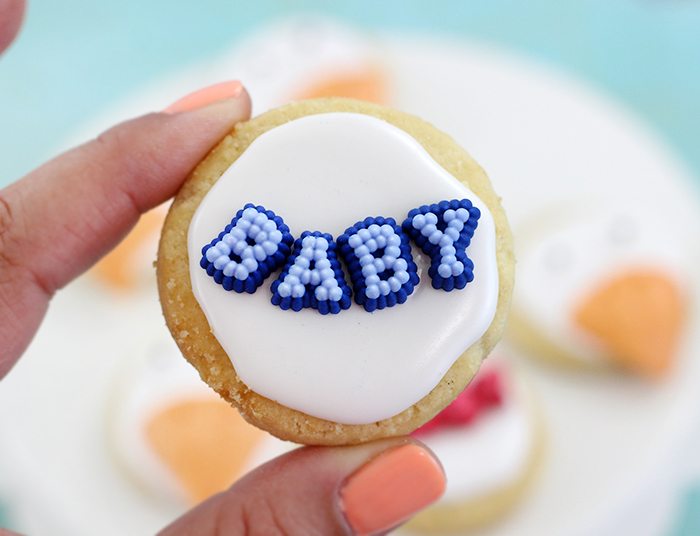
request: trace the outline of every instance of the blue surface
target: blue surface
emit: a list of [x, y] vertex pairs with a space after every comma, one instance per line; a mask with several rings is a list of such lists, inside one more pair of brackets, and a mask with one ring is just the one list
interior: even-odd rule
[[443, 33], [480, 39], [516, 49], [571, 71], [616, 95], [652, 123], [700, 174], [700, 151], [695, 150], [700, 133], [700, 3], [687, 0], [541, 0], [481, 0], [426, 2], [397, 0], [376, 2], [370, 0], [345, 2], [259, 0], [246, 3], [228, 0], [205, 0], [198, 2], [181, 2], [125, 0], [118, 2], [81, 0], [30, 1], [25, 27], [17, 42], [0, 59], [0, 144], [3, 157], [0, 161], [0, 185], [8, 183], [45, 159], [56, 145], [73, 128], [143, 84], [225, 48], [237, 37], [271, 18], [302, 10], [326, 13], [368, 28], [386, 27]]

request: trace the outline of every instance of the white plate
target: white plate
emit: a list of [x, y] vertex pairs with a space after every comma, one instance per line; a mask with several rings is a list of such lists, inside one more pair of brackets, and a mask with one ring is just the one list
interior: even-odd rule
[[[453, 135], [487, 169], [514, 223], [553, 200], [606, 190], [612, 195], [651, 197], [673, 208], [673, 217], [686, 221], [689, 229], [700, 229], [698, 205], [685, 170], [645, 126], [615, 104], [580, 83], [518, 57], [473, 44], [384, 36], [377, 41], [380, 57], [391, 75], [397, 107], [421, 116]], [[148, 534], [165, 524], [177, 512], [145, 503], [113, 465], [106, 453], [103, 416], [111, 379], [121, 360], [157, 330], [165, 330], [154, 291], [136, 299], [119, 299], [98, 293], [85, 279], [63, 291], [54, 302], [40, 332], [17, 368], [0, 384], [0, 473], [16, 487], [21, 529], [38, 534]], [[483, 532], [490, 535], [635, 533], [654, 534], [665, 524], [668, 502], [662, 492], [687, 429], [696, 422], [696, 407], [700, 406], [700, 361], [689, 359], [700, 347], [697, 315], [681, 363], [665, 383], [653, 389], [620, 377], [588, 378], [530, 366], [530, 377], [540, 392], [550, 430], [550, 444], [542, 474], [518, 510], [505, 521]], [[126, 114], [151, 108], [157, 96], [170, 96], [172, 88], [195, 87], [205, 71], [208, 79], [232, 77], [230, 55], [157, 85], [94, 124], [99, 125]], [[689, 244], [698, 244], [697, 235], [689, 237]]]

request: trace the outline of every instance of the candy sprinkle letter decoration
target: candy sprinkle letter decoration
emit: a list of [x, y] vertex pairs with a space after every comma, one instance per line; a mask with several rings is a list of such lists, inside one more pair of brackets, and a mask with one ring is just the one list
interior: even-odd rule
[[478, 223], [480, 212], [468, 199], [444, 201], [429, 206], [425, 205], [410, 211], [402, 226], [404, 230], [431, 259], [431, 265], [428, 272], [434, 288], [449, 291], [456, 289], [462, 289], [473, 280], [473, 262], [467, 257], [466, 252]]
[[377, 217], [364, 219], [346, 230], [337, 240], [340, 253], [348, 267], [355, 294], [355, 301], [369, 312], [404, 303], [419, 281], [416, 265], [413, 260], [408, 237], [392, 218]]
[[288, 227], [281, 218], [263, 207], [248, 203], [238, 212], [231, 222], [218, 236], [202, 249], [202, 258], [199, 265], [219, 284], [229, 291], [253, 293], [273, 271], [280, 267], [289, 255], [293, 239]]
[[280, 276], [272, 285], [272, 303], [286, 310], [299, 311], [303, 308], [315, 308], [322, 314], [336, 314], [351, 306], [351, 291], [345, 280], [343, 271], [337, 258], [336, 245], [331, 236], [325, 233], [305, 231], [294, 243], [293, 252]]

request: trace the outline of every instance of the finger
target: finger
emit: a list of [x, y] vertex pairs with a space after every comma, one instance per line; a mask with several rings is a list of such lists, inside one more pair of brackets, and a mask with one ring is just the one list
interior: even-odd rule
[[231, 82], [234, 96], [194, 110], [175, 113], [155, 113], [123, 123], [102, 134], [98, 138], [60, 156], [0, 192], [0, 378], [5, 373], [27, 345], [43, 316], [52, 294], [91, 265], [118, 242], [136, 222], [140, 214], [172, 197], [192, 169], [217, 142], [238, 122], [247, 118], [250, 112], [250, 100], [240, 84]]
[[326, 535], [356, 533], [361, 534], [383, 533], [403, 523], [413, 515], [439, 498], [445, 490], [445, 477], [440, 463], [424, 445], [410, 438], [396, 438], [352, 447], [305, 447], [278, 458], [252, 472], [227, 491], [211, 498], [163, 530], [162, 536], [232, 534], [291, 534]]
[[25, 7], [25, 0], [0, 0], [0, 53], [4, 51], [14, 39], [20, 28], [24, 13]]

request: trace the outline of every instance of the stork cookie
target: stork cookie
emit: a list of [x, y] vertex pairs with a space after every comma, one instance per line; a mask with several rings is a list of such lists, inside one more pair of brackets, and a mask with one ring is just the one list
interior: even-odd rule
[[617, 369], [652, 379], [663, 377], [672, 366], [677, 354], [686, 314], [684, 283], [689, 264], [686, 258], [687, 247], [672, 229], [673, 219], [660, 217], [652, 205], [641, 203], [616, 204], [594, 199], [545, 210], [521, 229], [519, 245], [521, 284], [516, 292], [509, 337], [530, 354], [570, 368], [601, 370]]
[[464, 389], [502, 333], [512, 291], [513, 265], [510, 231], [500, 203], [483, 171], [452, 139], [417, 118], [371, 104], [342, 99], [301, 101], [269, 112], [238, 126], [195, 170], [175, 199], [162, 232], [157, 265], [160, 296], [167, 325], [185, 357], [196, 367], [203, 379], [252, 423], [284, 439], [307, 444], [349, 444], [412, 432], [444, 408]]
[[523, 373], [506, 358], [508, 352], [503, 348], [497, 348], [468, 387], [451, 404], [425, 425], [412, 434], [428, 445], [441, 461], [447, 476], [446, 494], [435, 504], [414, 518], [408, 525], [416, 532], [437, 533], [461, 533], [499, 520], [524, 499], [539, 470], [545, 449], [545, 426], [537, 399]]

